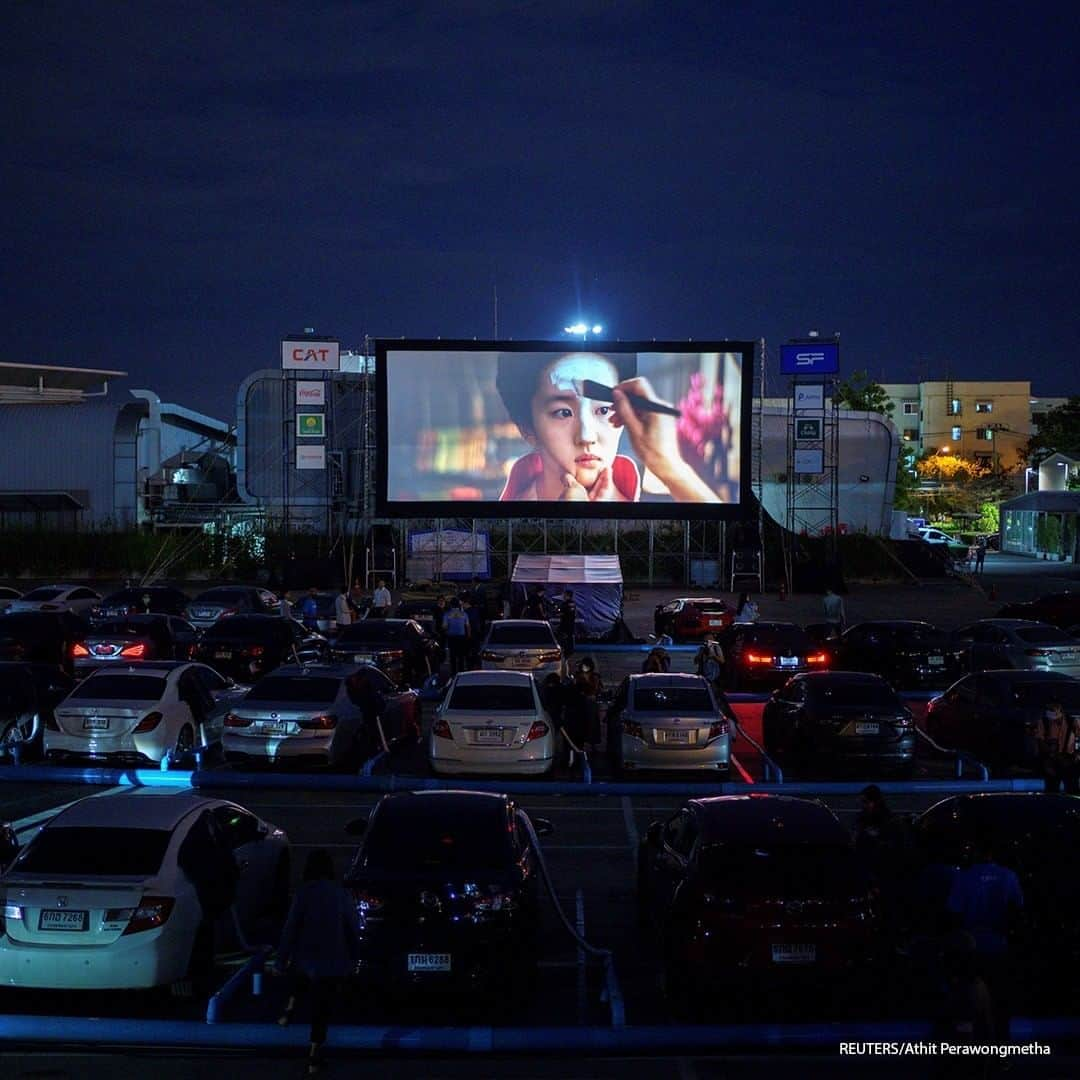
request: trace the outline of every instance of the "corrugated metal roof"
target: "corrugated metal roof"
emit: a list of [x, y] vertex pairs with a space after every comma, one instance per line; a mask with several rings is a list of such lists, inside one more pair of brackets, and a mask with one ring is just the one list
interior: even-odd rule
[[1061, 513], [1080, 513], [1080, 491], [1039, 491], [1019, 496], [1000, 504], [1000, 509], [1014, 511], [1027, 511]]
[[127, 377], [127, 372], [101, 369], [75, 368], [51, 365], [24, 364], [7, 362], [0, 362], [0, 385], [9, 386], [36, 387], [43, 386], [47, 389], [90, 390], [98, 387], [109, 379]]
[[512, 579], [516, 583], [570, 584], [579, 583], [622, 583], [621, 567], [618, 556], [600, 555], [519, 555], [515, 564]]

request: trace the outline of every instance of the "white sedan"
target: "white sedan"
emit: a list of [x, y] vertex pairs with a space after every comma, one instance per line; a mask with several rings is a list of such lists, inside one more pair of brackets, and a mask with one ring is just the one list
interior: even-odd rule
[[90, 609], [101, 603], [102, 598], [100, 594], [86, 587], [68, 584], [55, 584], [37, 588], [12, 601], [6, 609], [10, 612], [33, 611], [70, 611], [78, 615], [88, 614]]
[[558, 732], [543, 707], [534, 678], [527, 672], [469, 671], [455, 676], [436, 712], [429, 739], [429, 762], [434, 772], [443, 775], [459, 775], [485, 773], [536, 775], [549, 772], [554, 765]]
[[211, 975], [216, 949], [236, 947], [231, 907], [247, 940], [272, 938], [288, 906], [289, 842], [284, 832], [231, 802], [157, 789], [141, 789], [135, 792], [84, 798], [49, 820], [0, 877], [0, 986], [71, 990], [139, 989], [163, 986]]
[[54, 709], [54, 718], [45, 725], [43, 750], [48, 761], [75, 758], [133, 764], [160, 764], [169, 754], [178, 762], [197, 747], [205, 747], [220, 741], [226, 706], [231, 699], [246, 693], [248, 688], [230, 684], [208, 666], [196, 663], [164, 661], [139, 663], [95, 671], [82, 682]]

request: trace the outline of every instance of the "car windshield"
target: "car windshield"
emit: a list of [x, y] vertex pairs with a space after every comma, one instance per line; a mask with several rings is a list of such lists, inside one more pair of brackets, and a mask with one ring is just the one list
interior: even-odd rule
[[901, 704], [895, 692], [889, 687], [876, 682], [853, 682], [851, 683], [837, 683], [821, 687], [814, 687], [812, 696], [817, 703], [825, 707], [871, 707], [900, 708]]
[[488, 645], [526, 646], [554, 646], [556, 643], [550, 627], [543, 625], [529, 625], [503, 626], [495, 625], [491, 629], [488, 641]]
[[214, 589], [200, 595], [195, 602], [198, 603], [231, 604], [247, 601], [248, 595], [247, 591], [236, 589]]
[[853, 852], [846, 847], [824, 844], [776, 845], [758, 847], [735, 843], [709, 845], [703, 849], [701, 857], [702, 870], [715, 882], [715, 888], [738, 895], [754, 892], [772, 892], [778, 895], [836, 894], [852, 895], [850, 891], [863, 883], [863, 875]]
[[1062, 644], [1075, 645], [1075, 638], [1056, 628], [1050, 627], [1019, 628], [1015, 632], [1017, 637], [1024, 642], [1034, 644]]
[[464, 801], [454, 803], [451, 814], [435, 800], [420, 798], [401, 800], [409, 805], [391, 804], [378, 812], [364, 847], [364, 865], [366, 869], [421, 873], [432, 870], [459, 870], [499, 866], [511, 862], [512, 854], [502, 803], [492, 800], [492, 804], [476, 806]]
[[447, 707], [451, 710], [486, 711], [506, 711], [531, 712], [536, 708], [532, 688], [528, 685], [470, 684], [455, 686]]
[[171, 836], [170, 831], [151, 829], [94, 827], [52, 827], [43, 829], [19, 856], [12, 869], [19, 873], [73, 876], [149, 876], [158, 873]]
[[22, 597], [23, 600], [32, 601], [46, 601], [54, 599], [60, 596], [65, 590], [57, 588], [43, 587], [31, 591]]
[[336, 699], [341, 685], [341, 680], [337, 678], [299, 675], [295, 676], [271, 676], [258, 682], [245, 697], [244, 704], [259, 702], [282, 703], [302, 702], [307, 703], [330, 703]]
[[76, 699], [157, 701], [162, 699], [166, 690], [166, 679], [161, 677], [137, 674], [97, 673], [86, 679], [73, 690], [70, 697]]
[[166, 625], [162, 620], [154, 619], [132, 619], [123, 620], [117, 619], [110, 620], [98, 624], [94, 631], [94, 636], [117, 635], [126, 636], [136, 636], [150, 633], [154, 630]]
[[715, 709], [707, 690], [701, 687], [641, 687], [635, 686], [633, 696], [633, 710], [672, 714], [692, 712], [713, 713]]
[[230, 616], [217, 622], [203, 632], [203, 640], [240, 637], [265, 639], [272, 636], [281, 629], [281, 624], [271, 617]]
[[387, 622], [386, 620], [373, 619], [364, 621], [358, 624], [353, 624], [343, 629], [338, 638], [338, 642], [348, 644], [375, 642], [399, 642], [405, 640], [407, 624]]
[[1071, 708], [1080, 708], [1080, 682], [1069, 678], [1063, 678], [1045, 681], [1020, 683], [1013, 683], [1010, 688], [1012, 700], [1025, 708], [1042, 707], [1051, 702], [1060, 702], [1065, 706]]

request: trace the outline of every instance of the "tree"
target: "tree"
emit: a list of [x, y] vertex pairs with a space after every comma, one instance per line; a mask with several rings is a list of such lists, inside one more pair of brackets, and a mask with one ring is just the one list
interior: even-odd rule
[[898, 454], [896, 477], [893, 505], [895, 510], [903, 510], [909, 513], [917, 512], [920, 506], [918, 477], [916, 471], [916, 454], [910, 443], [901, 443]]
[[858, 411], [876, 412], [891, 418], [895, 405], [889, 398], [881, 384], [871, 379], [865, 369], [853, 373], [849, 378], [838, 383], [835, 391], [836, 401], [840, 407]]
[[1032, 464], [1036, 465], [1056, 451], [1057, 452], [1080, 458], [1080, 396], [1071, 396], [1065, 404], [1051, 409], [1035, 419], [1037, 431], [1027, 443], [1026, 454]]

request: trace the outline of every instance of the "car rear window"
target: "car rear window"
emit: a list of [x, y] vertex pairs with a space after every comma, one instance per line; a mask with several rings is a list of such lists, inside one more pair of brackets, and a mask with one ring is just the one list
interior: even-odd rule
[[863, 873], [852, 851], [844, 847], [816, 844], [755, 846], [736, 844], [722, 844], [705, 847], [700, 858], [705, 875], [718, 879], [717, 888], [736, 895], [771, 893], [778, 896], [818, 894], [827, 895], [853, 895], [848, 891], [865, 883]]
[[633, 710], [673, 714], [687, 712], [714, 712], [715, 708], [707, 690], [703, 688], [683, 687], [663, 687], [649, 688], [635, 687], [633, 697]]
[[328, 703], [334, 701], [338, 695], [341, 683], [341, 679], [325, 677], [296, 675], [298, 676], [270, 676], [258, 682], [246, 696], [244, 700], [245, 705], [256, 702], [295, 702]]
[[280, 633], [283, 628], [282, 624], [266, 617], [238, 616], [228, 616], [204, 631], [203, 640], [223, 638], [245, 637], [263, 639], [272, 637]]
[[456, 686], [447, 707], [452, 710], [487, 711], [505, 710], [522, 711], [533, 711], [535, 704], [532, 688], [527, 685], [468, 684]]
[[147, 634], [165, 625], [163, 621], [155, 619], [115, 619], [100, 623], [94, 628], [93, 635], [97, 637], [109, 635], [134, 636]]
[[1076, 639], [1057, 628], [1049, 627], [1020, 628], [1015, 631], [1017, 637], [1024, 642], [1034, 644], [1063, 644], [1076, 645]]
[[144, 675], [132, 675], [113, 673], [97, 673], [86, 679], [75, 688], [70, 696], [75, 699], [158, 701], [164, 696], [166, 689], [166, 678]]
[[215, 589], [203, 593], [196, 599], [195, 603], [239, 603], [248, 600], [248, 594], [245, 590], [233, 589]]
[[33, 590], [22, 597], [23, 600], [32, 601], [45, 601], [54, 599], [61, 595], [65, 590], [54, 588], [44, 587]]
[[425, 802], [422, 798], [401, 800], [402, 805], [393, 803], [378, 812], [364, 847], [364, 868], [422, 873], [432, 870], [458, 870], [499, 866], [511, 862], [512, 854], [502, 803], [478, 807], [455, 801], [451, 813], [436, 800]]
[[812, 644], [807, 636], [801, 631], [764, 631], [750, 631], [744, 636], [745, 645], [791, 654], [805, 653], [813, 650]]
[[398, 642], [404, 640], [406, 636], [406, 624], [396, 623], [388, 623], [384, 620], [375, 619], [351, 625], [343, 629], [338, 638], [338, 643], [351, 644], [373, 642]]
[[496, 625], [491, 628], [488, 644], [493, 645], [526, 646], [524, 647], [555, 645], [556, 641], [550, 627], [541, 625], [531, 626], [516, 626], [504, 627]]
[[13, 867], [16, 872], [39, 874], [61, 874], [66, 877], [82, 875], [103, 876], [147, 876], [158, 873], [171, 836], [170, 831], [132, 828], [48, 827], [41, 831], [20, 855]]
[[1071, 708], [1080, 708], [1080, 682], [1071, 679], [1064, 678], [1045, 682], [1013, 683], [1011, 687], [1011, 697], [1014, 702], [1024, 707], [1042, 707], [1051, 702], [1060, 702], [1065, 706]]
[[887, 707], [900, 708], [901, 704], [895, 693], [888, 687], [875, 682], [859, 683], [840, 683], [825, 687], [815, 687], [812, 694], [814, 701], [823, 706], [848, 707], [864, 706], [869, 707]]

